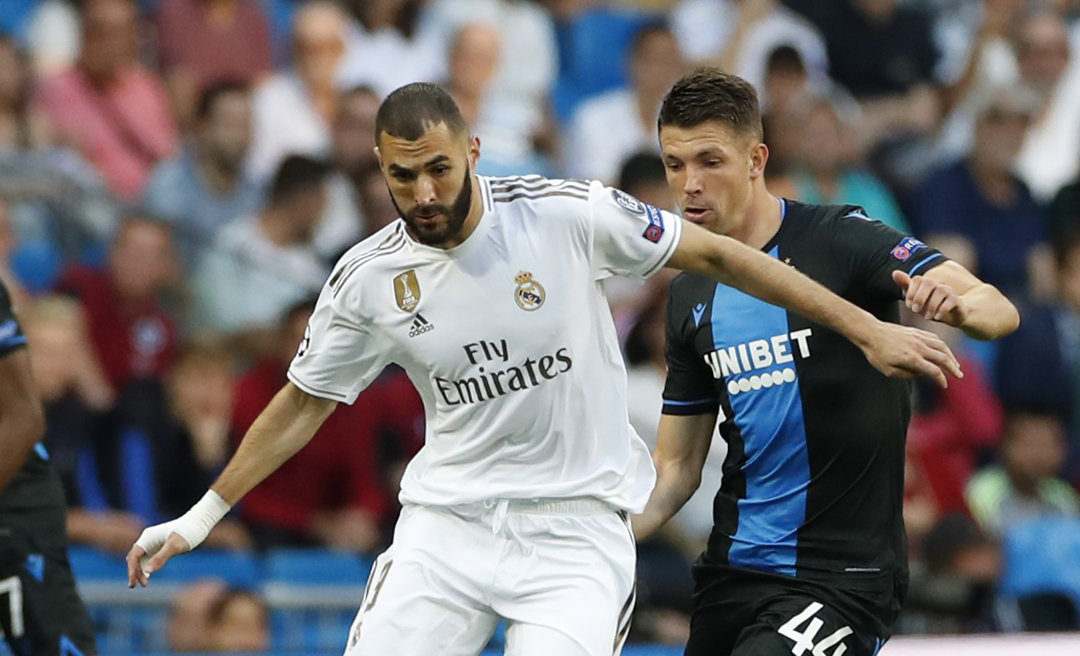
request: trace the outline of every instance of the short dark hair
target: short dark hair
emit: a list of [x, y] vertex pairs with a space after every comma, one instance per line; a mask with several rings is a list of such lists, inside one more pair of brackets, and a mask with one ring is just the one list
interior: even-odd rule
[[658, 127], [669, 126], [684, 128], [691, 128], [710, 121], [716, 121], [726, 125], [738, 134], [752, 136], [758, 140], [762, 140], [763, 134], [760, 108], [757, 93], [753, 86], [744, 79], [714, 67], [701, 67], [685, 75], [676, 82], [663, 101], [658, 120]]
[[767, 58], [766, 69], [767, 73], [779, 72], [805, 74], [806, 72], [806, 66], [799, 52], [793, 47], [789, 45], [781, 45], [771, 51]]
[[274, 175], [269, 188], [269, 203], [275, 204], [288, 199], [298, 193], [306, 191], [321, 185], [329, 175], [330, 169], [329, 165], [323, 161], [300, 155], [293, 154], [288, 156], [281, 162]]
[[625, 159], [620, 170], [617, 187], [622, 190], [632, 194], [642, 186], [652, 184], [666, 184], [666, 170], [662, 159], [653, 153], [639, 152]]
[[412, 83], [396, 89], [382, 102], [377, 113], [375, 129], [377, 143], [383, 132], [395, 137], [413, 141], [422, 137], [426, 131], [425, 124], [434, 124], [445, 123], [453, 135], [468, 131], [467, 125], [456, 103], [447, 91], [437, 85], [428, 83]]
[[238, 80], [222, 80], [211, 84], [204, 88], [197, 101], [195, 117], [200, 122], [207, 120], [214, 110], [218, 101], [228, 95], [235, 94], [247, 96], [249, 92], [249, 88], [246, 83]]

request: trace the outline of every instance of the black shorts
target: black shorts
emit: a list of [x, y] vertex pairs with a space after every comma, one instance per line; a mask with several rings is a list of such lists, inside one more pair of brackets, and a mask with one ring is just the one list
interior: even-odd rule
[[77, 590], [67, 557], [64, 512], [62, 507], [15, 514], [5, 512], [0, 519], [0, 628], [12, 652], [18, 656], [89, 656], [97, 654], [93, 628]]
[[685, 651], [686, 656], [833, 656], [873, 656], [889, 637], [891, 624], [898, 614], [906, 583], [899, 578], [843, 588], [746, 570], [698, 564], [694, 569], [695, 588], [689, 641]]

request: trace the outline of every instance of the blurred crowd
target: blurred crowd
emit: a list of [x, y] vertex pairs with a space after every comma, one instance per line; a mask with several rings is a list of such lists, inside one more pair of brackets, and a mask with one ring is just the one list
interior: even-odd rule
[[[809, 202], [859, 204], [869, 215], [929, 242], [1010, 296], [1024, 314], [1019, 332], [990, 346], [934, 325], [961, 358], [967, 375], [944, 391], [919, 383], [908, 449], [907, 521], [912, 557], [911, 603], [898, 628], [905, 633], [1032, 629], [1034, 618], [1061, 617], [1051, 628], [1080, 628], [1074, 603], [1052, 594], [1005, 613], [996, 590], [1006, 568], [1003, 544], [1033, 519], [1080, 517], [1080, 2], [1069, 0], [296, 0], [6, 0], [0, 9], [0, 276], [14, 292], [49, 421], [45, 443], [66, 484], [71, 540], [121, 554], [145, 526], [180, 514], [201, 496], [258, 413], [280, 388], [317, 294], [338, 255], [398, 217], [372, 153], [374, 117], [382, 97], [401, 84], [422, 80], [446, 85], [481, 143], [480, 174], [532, 173], [601, 179], [659, 207], [674, 208], [658, 152], [655, 119], [662, 97], [677, 77], [699, 63], [719, 66], [754, 82], [762, 98], [772, 193]], [[209, 545], [242, 549], [319, 546], [370, 553], [388, 544], [401, 470], [423, 441], [424, 409], [403, 372], [389, 368], [352, 407], [340, 407], [306, 449], [250, 494], [208, 540]], [[662, 538], [641, 545], [642, 594], [635, 629], [640, 639], [677, 642], [685, 636], [690, 583], [687, 566], [707, 537], [725, 446], [715, 441], [701, 489]], [[663, 330], [666, 278], [643, 285], [615, 279], [608, 289], [630, 369], [631, 420], [643, 438], [654, 441], [664, 375]], [[243, 591], [194, 589], [204, 623], [264, 618], [265, 608]]]

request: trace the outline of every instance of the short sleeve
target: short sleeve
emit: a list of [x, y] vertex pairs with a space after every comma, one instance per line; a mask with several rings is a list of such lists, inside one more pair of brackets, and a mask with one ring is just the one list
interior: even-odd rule
[[898, 270], [913, 275], [923, 274], [947, 260], [941, 252], [876, 220], [867, 217], [861, 208], [851, 207], [835, 221], [831, 242], [834, 257], [845, 266], [850, 280], [872, 293], [898, 299], [902, 297], [901, 289], [892, 279], [892, 272]]
[[682, 415], [719, 414], [719, 397], [711, 371], [696, 351], [684, 332], [686, 324], [686, 313], [673, 309], [673, 304], [669, 302], [668, 313], [666, 324], [665, 357], [667, 366], [667, 376], [663, 393], [662, 414]]
[[0, 281], [0, 357], [5, 356], [17, 349], [25, 346], [26, 340], [19, 323], [15, 317], [9, 293], [5, 285]]
[[322, 398], [352, 404], [360, 393], [377, 377], [389, 362], [389, 345], [381, 343], [372, 330], [362, 322], [352, 317], [345, 307], [346, 290], [336, 297], [332, 287], [328, 285], [323, 289], [297, 352], [288, 370], [288, 379], [306, 393]]
[[589, 209], [591, 223], [593, 267], [599, 278], [615, 275], [624, 275], [647, 278], [662, 268], [674, 252], [681, 234], [681, 218], [645, 203], [619, 190], [607, 187], [598, 182], [590, 184]]

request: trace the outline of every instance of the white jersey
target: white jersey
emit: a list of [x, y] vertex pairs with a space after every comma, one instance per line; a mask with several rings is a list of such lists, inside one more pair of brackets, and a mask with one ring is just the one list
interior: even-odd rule
[[675, 250], [681, 233], [680, 219], [599, 183], [526, 176], [513, 178], [478, 177], [484, 212], [472, 234], [455, 249], [438, 249], [412, 240], [400, 219], [346, 252], [322, 291], [303, 343], [289, 369], [289, 379], [308, 394], [349, 403], [391, 362], [404, 368], [425, 403], [426, 443], [407, 468], [401, 486], [401, 502], [433, 506], [466, 504], [488, 499], [593, 497], [634, 512], [642, 511], [656, 479], [647, 446], [629, 425], [626, 401], [626, 377], [615, 328], [599, 281], [614, 274], [647, 277], [661, 268]]

